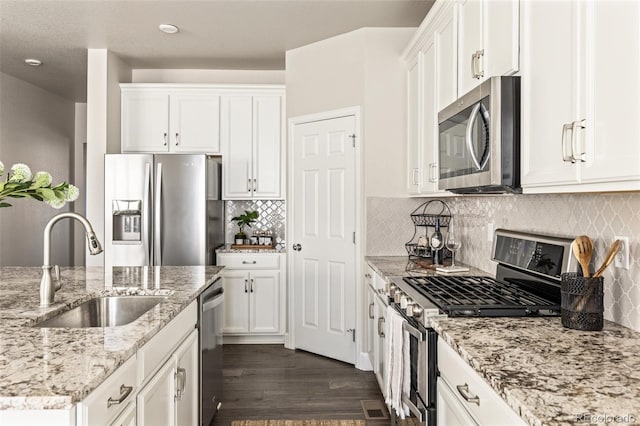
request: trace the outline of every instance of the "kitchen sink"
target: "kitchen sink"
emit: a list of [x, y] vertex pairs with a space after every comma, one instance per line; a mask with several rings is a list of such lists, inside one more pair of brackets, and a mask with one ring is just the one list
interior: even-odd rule
[[76, 328], [99, 327], [112, 327], [124, 325], [132, 322], [141, 316], [166, 298], [159, 296], [106, 296], [95, 298], [87, 301], [70, 310], [61, 313], [55, 316], [34, 325], [34, 327], [45, 328]]

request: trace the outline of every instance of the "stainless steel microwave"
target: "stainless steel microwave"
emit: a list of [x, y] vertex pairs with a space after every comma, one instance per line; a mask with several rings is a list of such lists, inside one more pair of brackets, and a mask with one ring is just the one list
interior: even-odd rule
[[488, 193], [521, 192], [520, 183], [520, 77], [507, 76], [503, 77], [492, 77], [438, 113], [439, 132], [439, 188], [458, 193]]

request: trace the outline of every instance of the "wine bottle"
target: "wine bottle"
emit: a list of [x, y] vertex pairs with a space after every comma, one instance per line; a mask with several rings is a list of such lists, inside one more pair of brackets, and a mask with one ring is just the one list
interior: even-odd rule
[[442, 234], [440, 230], [440, 219], [436, 217], [435, 222], [435, 227], [434, 231], [431, 235], [429, 240], [430, 246], [432, 249], [432, 264], [437, 265], [442, 265], [442, 255], [440, 251], [444, 244], [444, 240]]

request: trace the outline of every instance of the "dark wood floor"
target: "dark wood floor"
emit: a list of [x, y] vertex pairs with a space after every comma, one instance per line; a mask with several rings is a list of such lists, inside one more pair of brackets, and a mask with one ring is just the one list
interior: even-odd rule
[[[288, 350], [281, 345], [224, 345], [224, 373], [223, 404], [214, 421], [213, 426], [230, 426], [232, 420], [253, 419], [365, 419], [360, 400], [383, 400], [374, 373], [357, 370], [351, 365], [305, 352]], [[368, 420], [367, 426], [389, 426], [390, 420]]]

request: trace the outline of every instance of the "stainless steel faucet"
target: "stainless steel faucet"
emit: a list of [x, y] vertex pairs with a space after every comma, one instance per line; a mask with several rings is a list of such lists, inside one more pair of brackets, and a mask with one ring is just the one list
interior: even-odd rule
[[[58, 266], [50, 266], [51, 238], [51, 231], [56, 222], [64, 218], [70, 218], [80, 221], [85, 228], [90, 255], [97, 255], [103, 251], [101, 245], [96, 236], [89, 221], [81, 215], [69, 212], [59, 214], [53, 217], [47, 224], [44, 230], [44, 250], [43, 273], [40, 286], [40, 307], [48, 307], [54, 303], [55, 293], [61, 288], [61, 284]], [[55, 286], [53, 282], [51, 274], [52, 267], [55, 270], [56, 278]]]

